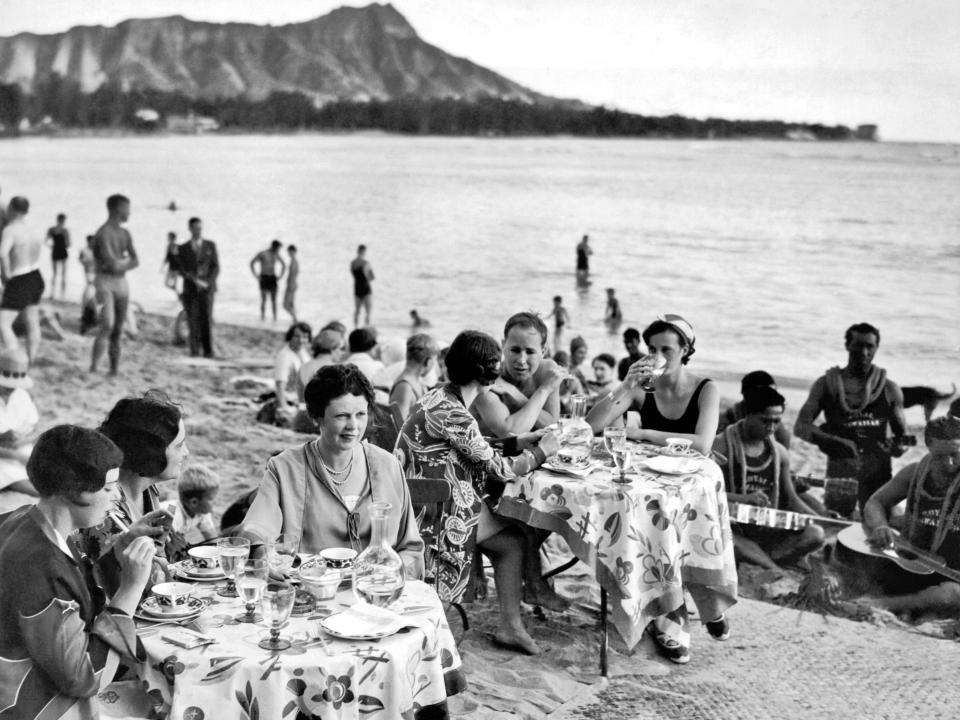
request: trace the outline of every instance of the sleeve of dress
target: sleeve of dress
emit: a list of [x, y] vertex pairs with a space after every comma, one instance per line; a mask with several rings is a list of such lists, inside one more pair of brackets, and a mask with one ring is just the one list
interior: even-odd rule
[[536, 468], [544, 460], [543, 451], [525, 452], [513, 458], [506, 458], [495, 450], [482, 435], [476, 421], [467, 410], [459, 406], [451, 406], [438, 418], [443, 424], [441, 436], [445, 436], [464, 461], [482, 469], [486, 475], [504, 482], [511, 482], [519, 475], [525, 474]]
[[79, 574], [67, 574], [55, 570], [52, 565], [40, 576], [34, 577], [30, 583], [23, 583], [18, 600], [18, 621], [24, 642], [33, 661], [39, 665], [63, 694], [73, 697], [90, 697], [99, 691], [100, 679], [98, 675], [106, 664], [109, 651], [114, 649], [132, 665], [147, 659], [138, 641], [132, 618], [118, 609], [105, 608], [87, 628], [80, 612]]
[[268, 462], [255, 498], [246, 515], [241, 527], [242, 532], [250, 535], [264, 543], [277, 537], [281, 532], [283, 520], [280, 505], [280, 480], [275, 462], [271, 458]]

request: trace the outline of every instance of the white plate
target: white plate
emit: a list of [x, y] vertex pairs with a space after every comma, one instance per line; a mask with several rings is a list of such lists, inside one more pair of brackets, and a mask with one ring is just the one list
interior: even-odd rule
[[227, 579], [225, 575], [220, 568], [208, 569], [196, 569], [189, 560], [184, 560], [176, 563], [172, 563], [169, 568], [174, 574], [181, 578], [199, 581], [215, 581]]
[[176, 608], [166, 609], [159, 605], [155, 597], [151, 596], [142, 602], [139, 609], [139, 616], [149, 620], [166, 619], [183, 619], [193, 616], [199, 615], [206, 607], [206, 603], [202, 600], [198, 598], [191, 598], [187, 606], [177, 609]]
[[704, 457], [703, 455], [691, 447], [684, 449], [686, 450], [678, 451], [674, 450], [668, 447], [663, 447], [658, 450], [659, 455], [670, 457], [692, 458], [697, 459]]
[[[373, 640], [391, 636], [404, 627], [404, 622], [394, 613], [387, 611], [384, 617], [379, 618], [371, 612], [360, 617], [352, 610], [336, 613], [320, 620], [320, 625], [325, 632], [337, 638], [355, 640]], [[366, 608], [365, 610], [377, 611], [377, 608]]]
[[654, 456], [638, 460], [638, 465], [658, 473], [672, 475], [687, 475], [696, 473], [700, 468], [700, 461], [690, 458], [686, 458], [659, 456]]

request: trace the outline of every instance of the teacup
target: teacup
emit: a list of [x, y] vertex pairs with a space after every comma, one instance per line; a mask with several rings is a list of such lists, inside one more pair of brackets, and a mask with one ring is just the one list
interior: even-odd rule
[[691, 452], [692, 444], [692, 440], [683, 438], [677, 438], [671, 437], [666, 439], [667, 447], [669, 451], [678, 455], [688, 454]]
[[219, 548], [212, 546], [200, 546], [188, 549], [188, 555], [189, 555], [195, 568], [207, 570], [217, 569], [219, 566]]
[[299, 574], [301, 582], [305, 590], [312, 595], [315, 599], [320, 601], [329, 600], [334, 598], [342, 578], [341, 571], [326, 567], [320, 560], [319, 561], [302, 566]]
[[187, 583], [177, 582], [167, 582], [154, 585], [151, 590], [152, 594], [156, 599], [158, 605], [163, 608], [176, 609], [184, 608], [189, 604], [193, 590], [193, 586]]
[[353, 549], [340, 547], [341, 548], [329, 548], [321, 551], [320, 556], [323, 560], [327, 568], [339, 570], [350, 569], [353, 567], [353, 562], [357, 555]]

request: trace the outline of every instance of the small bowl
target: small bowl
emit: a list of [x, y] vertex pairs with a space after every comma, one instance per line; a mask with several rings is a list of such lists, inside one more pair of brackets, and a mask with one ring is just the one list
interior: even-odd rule
[[342, 573], [338, 570], [328, 568], [319, 561], [302, 567], [300, 571], [300, 579], [304, 589], [319, 601], [331, 600], [336, 596], [337, 590], [342, 579]]
[[689, 453], [692, 447], [692, 440], [683, 438], [675, 438], [671, 437], [666, 439], [666, 444], [668, 449], [673, 452], [679, 454]]
[[212, 546], [200, 546], [188, 549], [188, 553], [195, 568], [208, 570], [219, 569], [219, 548]]
[[329, 548], [321, 551], [319, 555], [323, 560], [327, 568], [340, 570], [345, 569], [351, 569], [357, 554], [353, 549], [340, 547], [341, 548]]
[[189, 604], [193, 590], [193, 586], [191, 584], [179, 582], [168, 582], [154, 585], [151, 590], [154, 597], [156, 597], [158, 605], [165, 608], [183, 608]]

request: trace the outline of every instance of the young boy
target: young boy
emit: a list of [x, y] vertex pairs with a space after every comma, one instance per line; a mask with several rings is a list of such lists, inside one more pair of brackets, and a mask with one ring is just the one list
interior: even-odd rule
[[212, 518], [212, 506], [219, 489], [219, 480], [210, 470], [201, 466], [193, 466], [184, 470], [178, 484], [179, 502], [170, 502], [168, 508], [173, 515], [172, 533], [179, 533], [182, 537], [186, 548], [217, 537], [219, 532]]

